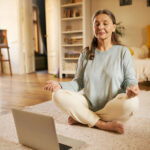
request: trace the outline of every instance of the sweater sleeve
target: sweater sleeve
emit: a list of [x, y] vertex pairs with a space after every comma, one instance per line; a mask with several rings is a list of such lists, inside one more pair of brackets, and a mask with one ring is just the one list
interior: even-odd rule
[[130, 51], [128, 49], [127, 47], [123, 56], [123, 65], [124, 79], [122, 86], [123, 86], [124, 91], [126, 91], [126, 88], [132, 85], [138, 85], [138, 80], [137, 82], [136, 75], [134, 65]]
[[77, 92], [78, 91], [79, 91], [84, 88], [83, 80], [84, 72], [86, 66], [84, 62], [85, 62], [86, 58], [85, 60], [85, 53], [81, 53], [79, 58], [76, 72], [75, 76], [73, 80], [68, 82], [59, 82], [63, 90], [64, 89], [65, 89]]

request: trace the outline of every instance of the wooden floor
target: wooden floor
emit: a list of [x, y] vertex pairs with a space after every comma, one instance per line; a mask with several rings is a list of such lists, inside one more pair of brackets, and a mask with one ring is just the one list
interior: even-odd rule
[[53, 75], [40, 73], [31, 73], [33, 74], [19, 75], [13, 75], [12, 77], [8, 75], [0, 75], [0, 114], [4, 114], [10, 111], [12, 107], [13, 108], [22, 108], [26, 106], [30, 106], [33, 105], [50, 100], [51, 100], [51, 92], [45, 91], [43, 88], [47, 80], [66, 81], [72, 80], [70, 78], [66, 78], [62, 80], [59, 79], [54, 77]]
[[[66, 78], [59, 80], [61, 79], [56, 78], [53, 76], [46, 73], [31, 73], [33, 74], [19, 75], [13, 75], [12, 77], [8, 75], [0, 75], [0, 114], [4, 114], [10, 111], [12, 107], [13, 108], [22, 108], [24, 107], [33, 105], [50, 100], [51, 100], [51, 92], [46, 91], [45, 92], [43, 88], [47, 80], [66, 81], [68, 81], [72, 79], [70, 78]], [[150, 82], [148, 82], [139, 84], [140, 85], [140, 89], [145, 90], [150, 90]]]

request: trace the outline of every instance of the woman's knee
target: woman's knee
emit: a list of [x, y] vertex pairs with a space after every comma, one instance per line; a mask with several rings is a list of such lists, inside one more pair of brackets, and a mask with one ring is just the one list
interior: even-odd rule
[[61, 90], [55, 91], [57, 92], [52, 93], [52, 99], [55, 103], [59, 103], [61, 100], [63, 96], [63, 90], [59, 89]]
[[125, 102], [122, 106], [122, 111], [123, 109], [122, 113], [123, 112], [122, 116], [119, 118], [123, 121], [126, 121], [138, 111], [139, 107], [139, 100], [137, 96], [132, 98], [131, 98], [125, 101]]
[[70, 91], [61, 89], [59, 90], [54, 93], [53, 92], [52, 98], [55, 103], [55, 104], [64, 105], [70, 105], [68, 106], [75, 105], [77, 102], [77, 98], [76, 94]]
[[[131, 98], [127, 100], [127, 103], [124, 107], [128, 110], [132, 112], [134, 112], [138, 111], [139, 107], [139, 99], [136, 95], [136, 97]], [[126, 105], [127, 105], [127, 106], [126, 107]]]
[[104, 108], [98, 111], [97, 110], [97, 114], [103, 119], [101, 120], [110, 121], [117, 120], [121, 118], [123, 119], [125, 116], [125, 118], [129, 118], [131, 116], [138, 110], [139, 106], [139, 101], [138, 97], [131, 98], [129, 99], [124, 97], [124, 99], [121, 95], [121, 97], [117, 97], [114, 99], [108, 102]]
[[118, 106], [122, 108], [122, 110], [135, 112], [136, 111], [138, 110], [139, 106], [139, 100], [137, 96], [132, 98], [128, 98], [126, 94], [124, 93], [117, 95], [114, 100], [114, 101], [111, 102], [115, 104], [120, 104]]

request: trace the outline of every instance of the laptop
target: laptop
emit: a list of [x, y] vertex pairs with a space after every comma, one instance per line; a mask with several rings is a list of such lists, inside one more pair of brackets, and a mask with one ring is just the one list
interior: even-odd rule
[[81, 141], [66, 137], [59, 135], [56, 134], [55, 124], [54, 123], [54, 119], [50, 116], [48, 116], [31, 112], [29, 112], [21, 110], [16, 109], [12, 109], [12, 113], [13, 115], [17, 133], [18, 139], [20, 144], [24, 145], [31, 148], [38, 150], [77, 150], [81, 148], [85, 143]]

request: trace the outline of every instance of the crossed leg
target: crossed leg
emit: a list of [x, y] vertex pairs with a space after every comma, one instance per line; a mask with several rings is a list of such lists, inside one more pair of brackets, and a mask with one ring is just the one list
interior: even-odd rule
[[[67, 90], [59, 90], [53, 95], [53, 99], [56, 105], [63, 110], [68, 114], [69, 114], [68, 123], [68, 124], [72, 125], [77, 123], [86, 124], [90, 127], [96, 126], [97, 127], [100, 129], [111, 131], [114, 131], [120, 133], [124, 133], [124, 127], [122, 123], [119, 121], [122, 121], [122, 119], [127, 120], [129, 119], [132, 113], [134, 106], [133, 104], [138, 100], [136, 99], [131, 101], [130, 99], [125, 98], [125, 94], [120, 96], [120, 95], [106, 104], [106, 106], [102, 109], [96, 112], [94, 112], [89, 109], [87, 101], [84, 96], [78, 93], [69, 91]], [[130, 107], [127, 106], [129, 105]]]
[[[96, 122], [95, 126], [99, 128], [99, 129], [111, 131], [114, 131], [121, 134], [124, 133], [124, 128], [123, 124], [118, 121], [113, 121], [107, 122], [101, 121], [100, 119]], [[80, 123], [75, 120], [70, 116], [68, 118], [68, 124], [71, 125], [77, 124]]]

